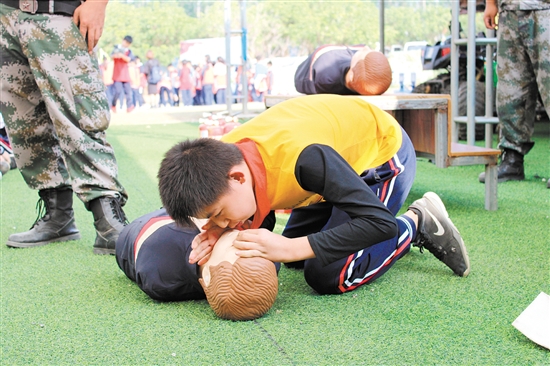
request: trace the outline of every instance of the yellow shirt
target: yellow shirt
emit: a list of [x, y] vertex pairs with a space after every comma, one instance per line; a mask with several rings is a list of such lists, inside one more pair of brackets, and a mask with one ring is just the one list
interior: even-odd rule
[[305, 206], [318, 202], [323, 198], [318, 195], [304, 190], [299, 185], [294, 172], [299, 154], [309, 145], [318, 144], [330, 146], [344, 158], [358, 174], [383, 164], [392, 158], [401, 147], [402, 139], [401, 128], [395, 119], [387, 113], [357, 97], [322, 94], [294, 98], [278, 104], [222, 137], [222, 141], [234, 143], [246, 138], [254, 141], [265, 167], [267, 196], [271, 209], [284, 209]]

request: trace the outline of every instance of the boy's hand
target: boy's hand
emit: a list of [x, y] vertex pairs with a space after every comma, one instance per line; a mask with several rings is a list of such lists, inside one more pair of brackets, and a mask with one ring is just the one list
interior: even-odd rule
[[252, 229], [239, 232], [233, 244], [238, 250], [236, 253], [239, 257], [247, 258], [252, 257], [261, 257], [276, 262], [291, 262], [315, 257], [308, 240], [307, 237], [303, 237], [290, 239], [265, 229]]
[[189, 257], [189, 263], [192, 264], [196, 263], [200, 265], [204, 264], [209, 258], [212, 251], [213, 247], [217, 241], [225, 231], [226, 229], [221, 228], [216, 226], [210, 227], [208, 223], [201, 228], [206, 231], [204, 231], [198, 234], [193, 240], [191, 246], [192, 250]]

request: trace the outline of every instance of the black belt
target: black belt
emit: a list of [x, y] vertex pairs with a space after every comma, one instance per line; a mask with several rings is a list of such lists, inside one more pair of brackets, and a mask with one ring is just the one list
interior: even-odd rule
[[25, 12], [34, 14], [37, 13], [41, 13], [60, 14], [72, 16], [76, 8], [81, 5], [82, 1], [78, 0], [70, 0], [66, 1], [60, 0], [43, 0], [39, 1], [35, 0], [0, 0], [0, 4], [2, 4]]

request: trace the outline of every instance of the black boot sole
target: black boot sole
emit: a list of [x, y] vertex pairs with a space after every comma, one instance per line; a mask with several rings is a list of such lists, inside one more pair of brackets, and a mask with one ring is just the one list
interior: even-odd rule
[[507, 177], [502, 177], [498, 179], [498, 183], [502, 183], [508, 181], [521, 181], [525, 180], [525, 177], [517, 176], [505, 176]]
[[[525, 180], [525, 176], [519, 176], [515, 175], [517, 176], [505, 176], [498, 178], [497, 182], [500, 183], [502, 183], [508, 181], [521, 181]], [[485, 175], [481, 176], [480, 174], [479, 178], [479, 182], [484, 184], [485, 182]], [[480, 173], [483, 174], [485, 173]]]
[[51, 243], [68, 241], [73, 240], [79, 240], [81, 237], [80, 233], [77, 233], [69, 235], [49, 240], [37, 242], [17, 242], [8, 240], [6, 244], [8, 247], [21, 248], [27, 248], [46, 245]]

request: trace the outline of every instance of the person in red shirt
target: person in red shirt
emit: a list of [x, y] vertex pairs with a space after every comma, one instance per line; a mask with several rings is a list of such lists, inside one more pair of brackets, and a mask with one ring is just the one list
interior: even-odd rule
[[135, 108], [133, 100], [133, 95], [131, 85], [131, 80], [128, 63], [135, 58], [132, 52], [129, 48], [133, 40], [131, 36], [127, 35], [124, 38], [121, 44], [115, 46], [111, 56], [114, 60], [113, 79], [114, 90], [115, 90], [111, 106], [111, 111], [116, 112], [116, 105], [119, 99], [122, 99], [124, 95], [126, 99], [126, 111], [130, 112]]
[[194, 81], [192, 67], [191, 62], [187, 60], [183, 60], [179, 75], [180, 81], [180, 85], [179, 89], [181, 97], [181, 104], [185, 106], [191, 106], [193, 103], [193, 85]]

